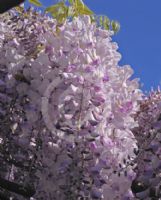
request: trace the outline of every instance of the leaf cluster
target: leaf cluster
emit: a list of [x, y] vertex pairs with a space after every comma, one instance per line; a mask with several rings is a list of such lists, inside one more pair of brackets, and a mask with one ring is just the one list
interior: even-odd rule
[[[83, 0], [62, 0], [57, 3], [46, 8], [45, 9], [45, 13], [49, 13], [52, 17], [56, 19], [58, 23], [58, 26], [62, 25], [65, 21], [67, 19], [72, 19], [81, 15], [86, 15], [90, 16], [92, 21], [95, 22], [97, 22], [98, 26], [106, 30], [113, 30], [115, 33], [119, 31], [120, 27], [119, 23], [118, 22], [113, 20], [111, 22], [110, 19], [106, 16], [100, 15], [95, 15], [93, 11], [84, 4]], [[29, 3], [39, 7], [43, 7], [43, 6], [39, 0], [29, 0]]]

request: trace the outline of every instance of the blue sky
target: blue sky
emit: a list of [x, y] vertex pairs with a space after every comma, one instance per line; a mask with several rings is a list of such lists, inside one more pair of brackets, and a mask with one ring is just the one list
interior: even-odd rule
[[[149, 91], [153, 85], [154, 89], [159, 85], [161, 85], [161, 0], [84, 0], [85, 4], [90, 8], [97, 14], [107, 15], [109, 18], [118, 20], [121, 25], [121, 29], [117, 35], [113, 37], [114, 41], [118, 42], [119, 50], [122, 55], [121, 65], [126, 64], [130, 64], [135, 71], [134, 77], [139, 77], [142, 84], [143, 84], [142, 89], [145, 91]], [[40, 0], [45, 5], [50, 5], [58, 1], [54, 0]]]

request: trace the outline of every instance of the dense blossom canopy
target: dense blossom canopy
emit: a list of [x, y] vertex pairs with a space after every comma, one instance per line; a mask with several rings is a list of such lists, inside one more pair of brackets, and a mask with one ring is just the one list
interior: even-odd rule
[[[161, 159], [160, 155], [161, 149], [161, 100], [161, 93], [159, 89], [158, 91], [152, 92], [149, 96], [144, 98], [141, 102], [139, 111], [136, 116], [136, 118], [139, 123], [139, 127], [135, 128], [133, 132], [138, 142], [139, 149], [137, 159], [136, 177], [133, 183], [136, 196], [140, 199], [150, 200], [154, 198], [158, 199], [161, 195], [161, 190], [160, 192], [161, 184]], [[142, 186], [139, 188], [135, 188], [138, 183]]]
[[[135, 160], [137, 148], [137, 137], [131, 130], [137, 130], [139, 124], [136, 115], [139, 110], [139, 103], [142, 99], [142, 93], [139, 89], [138, 79], [130, 79], [133, 72], [130, 66], [119, 66], [121, 55], [117, 52], [118, 46], [111, 40], [112, 32], [101, 29], [86, 16], [82, 16], [66, 22], [58, 28], [56, 20], [47, 17], [30, 10], [19, 15], [14, 10], [0, 17], [0, 101], [3, 106], [0, 111], [0, 118], [3, 122], [0, 126], [0, 144], [1, 150], [0, 154], [1, 164], [0, 176], [10, 181], [34, 188], [35, 192], [30, 199], [69, 200], [84, 199], [125, 200], [134, 198], [131, 189], [131, 183], [136, 177], [135, 165], [131, 161]], [[9, 196], [16, 196], [14, 193]]]

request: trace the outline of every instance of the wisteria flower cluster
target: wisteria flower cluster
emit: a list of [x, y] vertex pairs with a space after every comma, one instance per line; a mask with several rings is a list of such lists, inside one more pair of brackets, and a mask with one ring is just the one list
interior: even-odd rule
[[[130, 79], [133, 72], [130, 66], [118, 66], [121, 55], [117, 52], [118, 46], [111, 40], [112, 32], [103, 30], [90, 20], [88, 16], [78, 17], [71, 21], [67, 21], [57, 30], [57, 24], [55, 20], [31, 10], [24, 12], [20, 15], [14, 10], [0, 17], [0, 101], [3, 105], [0, 111], [0, 118], [2, 122], [0, 126], [0, 145], [1, 149], [0, 156], [1, 162], [0, 179], [14, 185], [6, 195], [20, 199], [27, 197], [38, 200], [42, 199], [53, 200], [81, 200], [85, 199], [124, 200], [134, 198], [130, 185], [135, 178], [134, 166], [129, 163], [136, 158], [137, 141], [131, 129], [138, 127], [138, 120], [135, 116], [139, 109], [139, 103], [142, 99], [142, 93], [139, 88], [138, 79]], [[5, 188], [0, 183], [0, 187]], [[13, 189], [17, 185], [17, 190]]]
[[159, 88], [158, 91], [152, 92], [141, 101], [140, 107], [140, 111], [137, 113], [136, 118], [139, 123], [139, 127], [135, 128], [133, 132], [138, 141], [139, 151], [137, 151], [137, 158], [136, 160], [137, 164], [136, 173], [136, 177], [132, 185], [132, 189], [138, 199], [144, 199], [148, 200], [155, 199], [159, 199], [161, 196], [160, 190], [161, 186], [161, 159], [160, 155], [161, 149], [161, 93]]

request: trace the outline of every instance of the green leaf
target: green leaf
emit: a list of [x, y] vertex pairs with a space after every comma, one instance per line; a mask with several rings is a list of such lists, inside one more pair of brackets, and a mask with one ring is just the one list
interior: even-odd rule
[[73, 4], [73, 0], [68, 0], [71, 5]]
[[41, 2], [38, 0], [29, 0], [29, 4], [30, 3], [36, 6], [40, 6], [38, 7], [42, 6]]
[[110, 26], [110, 21], [108, 17], [106, 16], [105, 15], [103, 22], [103, 27], [107, 30], [109, 30]]
[[47, 12], [52, 12], [50, 13], [54, 12], [57, 12], [63, 5], [64, 7], [64, 3], [62, 2], [60, 2], [56, 4], [48, 7], [44, 10]]
[[120, 30], [120, 26], [119, 22], [115, 21], [113, 21], [111, 22], [112, 30], [116, 33]]
[[83, 6], [84, 4], [82, 0], [74, 0], [73, 6], [74, 5], [76, 7]]
[[94, 15], [90, 15], [91, 23], [96, 22], [96, 17]]
[[103, 16], [100, 16], [99, 22], [101, 27], [103, 26]]
[[45, 11], [46, 12], [52, 13], [51, 14], [58, 22], [58, 24], [62, 24], [64, 21], [68, 16], [68, 12], [69, 8], [66, 6], [64, 2], [60, 2], [55, 5], [53, 5], [51, 6], [46, 8]]
[[76, 15], [80, 15], [78, 14], [85, 15], [92, 15], [93, 13], [83, 2], [82, 0], [75, 0], [73, 4], [73, 6], [75, 10]]
[[16, 6], [15, 8], [18, 13], [22, 13], [24, 9], [25, 8], [23, 8], [20, 6]]
[[78, 10], [79, 14], [86, 15], [92, 15], [94, 13], [85, 5], [82, 6], [84, 7], [78, 7]]
[[74, 16], [74, 10], [72, 6], [69, 6], [67, 12], [68, 12], [67, 16], [68, 14], [68, 17], [70, 17]]

